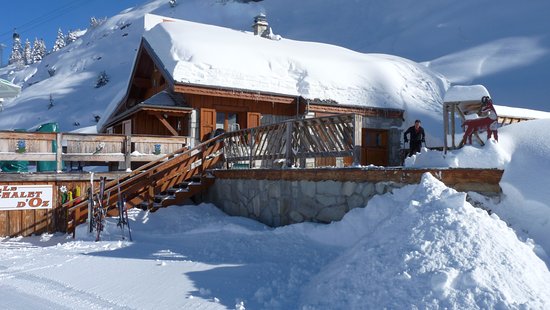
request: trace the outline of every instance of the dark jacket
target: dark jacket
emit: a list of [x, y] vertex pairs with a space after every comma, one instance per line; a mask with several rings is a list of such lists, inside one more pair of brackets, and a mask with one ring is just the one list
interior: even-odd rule
[[419, 126], [418, 131], [415, 128], [415, 126], [411, 126], [405, 131], [404, 135], [404, 139], [407, 140], [407, 134], [410, 134], [410, 139], [411, 143], [417, 142], [418, 143], [424, 141], [425, 137], [425, 133], [423, 127]]

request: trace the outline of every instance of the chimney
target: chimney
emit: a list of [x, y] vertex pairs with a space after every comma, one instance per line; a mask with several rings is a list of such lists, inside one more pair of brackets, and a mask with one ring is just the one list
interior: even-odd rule
[[268, 29], [269, 28], [267, 20], [266, 15], [262, 13], [261, 13], [255, 17], [253, 26], [252, 26], [254, 31], [254, 35], [257, 35], [264, 36], [264, 34]]

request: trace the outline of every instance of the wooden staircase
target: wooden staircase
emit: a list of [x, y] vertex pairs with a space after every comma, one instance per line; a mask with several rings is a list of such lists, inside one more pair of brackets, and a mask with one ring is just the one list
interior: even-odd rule
[[[128, 174], [105, 184], [103, 205], [107, 207], [107, 214], [111, 216], [119, 215], [116, 204], [120, 196], [124, 197], [128, 208], [136, 207], [154, 212], [160, 208], [181, 203], [204, 190], [214, 183], [214, 177], [206, 171], [222, 162], [223, 148], [223, 134], [198, 145], [194, 149], [183, 148], [140, 167]], [[85, 223], [88, 217], [88, 193], [65, 203], [63, 207], [66, 211], [66, 231], [74, 235], [76, 227], [80, 224]], [[94, 195], [99, 192], [96, 188]]]

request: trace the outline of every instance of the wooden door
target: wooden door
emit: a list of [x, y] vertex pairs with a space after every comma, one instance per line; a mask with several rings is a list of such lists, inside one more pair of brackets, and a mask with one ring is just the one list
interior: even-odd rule
[[214, 109], [202, 108], [200, 110], [200, 137], [201, 141], [209, 140], [209, 136], [211, 132], [215, 130], [216, 126], [216, 110]]
[[260, 126], [261, 114], [259, 113], [252, 112], [248, 112], [247, 115], [247, 127], [245, 128], [252, 128]]
[[363, 128], [362, 131], [362, 142], [361, 149], [362, 147], [361, 162], [362, 165], [368, 165], [370, 164], [380, 166], [387, 166], [389, 161], [388, 144], [388, 131], [386, 130]]

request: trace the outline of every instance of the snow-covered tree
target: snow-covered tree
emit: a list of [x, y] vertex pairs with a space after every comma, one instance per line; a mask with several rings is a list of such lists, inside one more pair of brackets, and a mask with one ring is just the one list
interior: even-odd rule
[[106, 20], [106, 18], [102, 19], [99, 19], [95, 17], [91, 17], [90, 20], [90, 26], [91, 28], [95, 28], [99, 26], [105, 22]]
[[36, 37], [33, 43], [32, 52], [33, 63], [34, 62], [39, 62], [43, 59], [46, 54], [46, 48], [45, 43], [43, 39], [38, 40]]
[[101, 87], [105, 85], [109, 82], [109, 77], [106, 73], [105, 71], [102, 71], [98, 77], [97, 79], [95, 88], [97, 88]]
[[78, 38], [78, 31], [69, 31], [67, 34], [66, 38], [65, 40], [67, 45], [77, 40]]
[[65, 37], [61, 29], [59, 27], [56, 40], [52, 49], [53, 52], [57, 51], [66, 46]]
[[31, 46], [30, 42], [27, 38], [25, 44], [23, 51], [23, 60], [25, 65], [29, 65], [33, 63], [34, 63], [32, 55]]
[[24, 64], [23, 56], [23, 52], [21, 44], [19, 34], [15, 33], [14, 31], [13, 38], [13, 44], [12, 51], [9, 58], [9, 64], [13, 64], [22, 65]]

